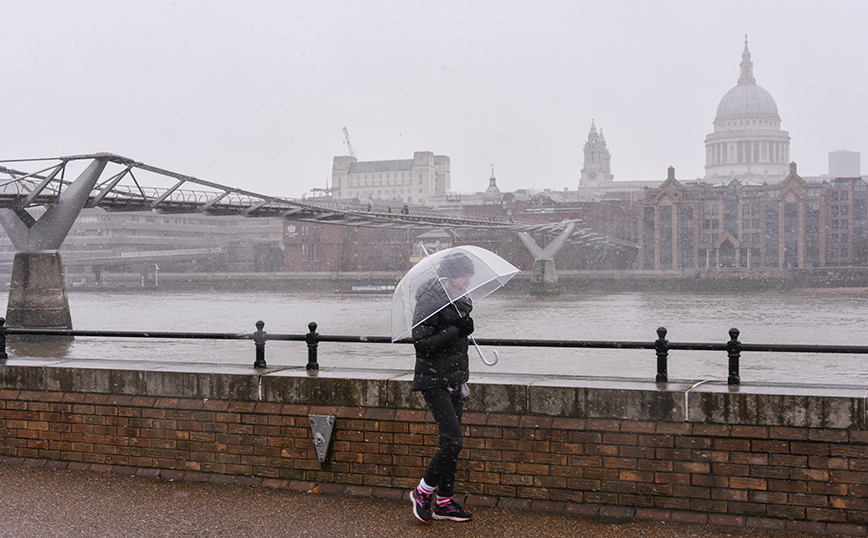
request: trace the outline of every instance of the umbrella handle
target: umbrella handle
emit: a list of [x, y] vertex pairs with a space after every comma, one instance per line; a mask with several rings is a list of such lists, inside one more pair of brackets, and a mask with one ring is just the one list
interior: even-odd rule
[[497, 350], [494, 350], [494, 357], [495, 357], [493, 361], [489, 362], [484, 355], [481, 349], [472, 336], [468, 335], [470, 340], [473, 344], [483, 363], [489, 366], [493, 366], [497, 364], [499, 360], [499, 354]]

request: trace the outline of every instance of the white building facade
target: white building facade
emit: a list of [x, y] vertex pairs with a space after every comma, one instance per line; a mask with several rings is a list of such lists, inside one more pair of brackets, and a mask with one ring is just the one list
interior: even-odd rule
[[332, 175], [332, 189], [334, 198], [349, 199], [355, 198], [412, 205], [429, 205], [432, 197], [445, 195], [451, 192], [450, 157], [423, 151], [415, 152], [412, 159], [376, 161], [358, 161], [354, 156], [334, 156]]
[[714, 121], [714, 131], [705, 138], [706, 154], [705, 179], [725, 181], [740, 176], [751, 176], [756, 180], [776, 184], [789, 174], [789, 134], [781, 129], [781, 121], [776, 104], [770, 93], [756, 84], [751, 57], [746, 39], [740, 67], [740, 76], [735, 87], [728, 91], [719, 103]]

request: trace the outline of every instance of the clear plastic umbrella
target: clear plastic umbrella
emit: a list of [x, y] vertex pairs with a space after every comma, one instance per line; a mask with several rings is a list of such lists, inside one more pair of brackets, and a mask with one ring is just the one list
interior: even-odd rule
[[[413, 328], [443, 309], [447, 307], [453, 307], [456, 300], [467, 297], [476, 302], [502, 287], [519, 272], [517, 268], [496, 254], [480, 247], [467, 245], [445, 249], [426, 256], [410, 269], [396, 287], [392, 302], [392, 324], [391, 337], [393, 342], [411, 336]], [[452, 286], [444, 286], [444, 281], [450, 278], [450, 264], [462, 257], [472, 263], [472, 275], [468, 284], [459, 290]], [[427, 286], [439, 286], [442, 291], [443, 300], [435, 304], [420, 305], [420, 311], [416, 310], [420, 290]], [[487, 361], [475, 341], [470, 337], [482, 360], [489, 365], [496, 364], [498, 355], [495, 350], [495, 360], [491, 362]]]

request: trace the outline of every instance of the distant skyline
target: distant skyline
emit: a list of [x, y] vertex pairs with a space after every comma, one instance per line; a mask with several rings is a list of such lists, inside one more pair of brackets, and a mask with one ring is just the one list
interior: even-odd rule
[[804, 177], [827, 173], [829, 151], [844, 150], [862, 152], [862, 174], [868, 167], [868, 108], [863, 88], [868, 87], [868, 2], [857, 0], [695, 2], [686, 0], [592, 2], [489, 0], [406, 2], [396, 0], [309, 2], [166, 0], [118, 2], [102, 0], [0, 1], [4, 22], [0, 43], [6, 80], [0, 99], [0, 160], [105, 152], [117, 153], [155, 166], [263, 194], [296, 198], [329, 184], [333, 156], [348, 154], [342, 129], [346, 127], [359, 160], [410, 159], [414, 151], [430, 151], [451, 157], [453, 192], [485, 191], [493, 164], [500, 190], [577, 188], [586, 138], [593, 119], [606, 138], [616, 181], [664, 179], [670, 165], [681, 180], [704, 177], [704, 138], [710, 132], [719, 100], [736, 82], [746, 33], [758, 84], [772, 94], [791, 142], [790, 156]]

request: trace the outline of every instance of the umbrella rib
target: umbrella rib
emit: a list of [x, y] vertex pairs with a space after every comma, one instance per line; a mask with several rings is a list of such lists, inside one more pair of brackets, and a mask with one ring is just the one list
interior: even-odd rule
[[[502, 288], [513, 277], [520, 271], [516, 271], [505, 275], [497, 275], [479, 284], [472, 289], [466, 292], [460, 296], [456, 298], [456, 300], [462, 297], [468, 296], [475, 291], [485, 286], [493, 281], [497, 281]], [[486, 297], [495, 291], [500, 288], [495, 288], [485, 294], [479, 297], [475, 300], [480, 300]], [[508, 276], [505, 280], [501, 280], [502, 276]]]

